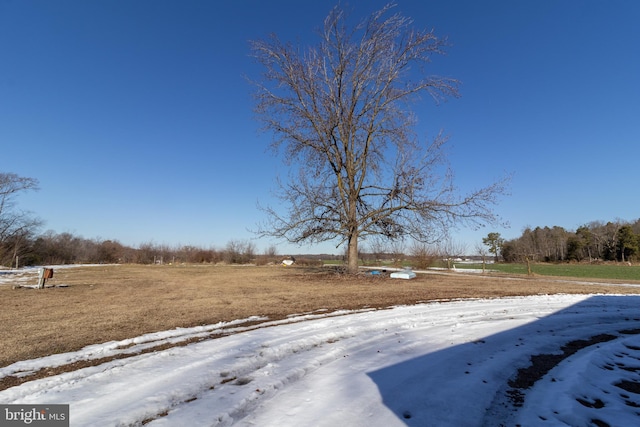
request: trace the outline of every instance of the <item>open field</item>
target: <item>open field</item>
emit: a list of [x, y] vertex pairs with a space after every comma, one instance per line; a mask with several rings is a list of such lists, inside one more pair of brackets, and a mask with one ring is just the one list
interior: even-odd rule
[[[534, 275], [555, 276], [578, 278], [602, 279], [607, 280], [632, 280], [636, 281], [640, 280], [640, 265], [612, 264], [586, 264], [582, 263], [576, 264], [561, 263], [557, 264], [549, 263], [531, 263], [531, 270]], [[526, 264], [501, 263], [497, 264], [487, 264], [485, 268], [503, 273], [517, 275], [527, 275], [528, 273]], [[461, 269], [469, 268], [476, 269], [482, 269], [482, 264], [472, 264], [456, 263], [456, 268]]]
[[[534, 275], [566, 277], [576, 278], [609, 280], [640, 281], [640, 265], [629, 265], [625, 263], [617, 263], [614, 262], [610, 263], [531, 263], [531, 270]], [[528, 275], [527, 265], [515, 263], [486, 263], [485, 268], [495, 273], [504, 273], [517, 276], [524, 276]], [[458, 270], [470, 269], [477, 269], [482, 270], [482, 263], [452, 262]], [[447, 268], [446, 262], [441, 260], [434, 263], [431, 267]], [[337, 266], [343, 263], [339, 260], [324, 261], [328, 264]], [[400, 267], [401, 266], [391, 261], [386, 261], [383, 265]], [[400, 265], [411, 267], [413, 262], [406, 260]]]
[[58, 269], [47, 285], [69, 285], [41, 290], [12, 288], [9, 282], [0, 287], [2, 332], [0, 332], [0, 366], [45, 355], [76, 350], [90, 344], [123, 339], [151, 332], [234, 320], [256, 315], [279, 319], [291, 314], [323, 310], [353, 309], [365, 307], [386, 307], [442, 299], [472, 298], [559, 293], [625, 293], [640, 294], [640, 287], [575, 282], [544, 277], [526, 278], [497, 277], [471, 274], [419, 274], [417, 278], [409, 281], [365, 274], [355, 277], [344, 276], [328, 268], [225, 266], [200, 265], [178, 266], [109, 265], [105, 266]]

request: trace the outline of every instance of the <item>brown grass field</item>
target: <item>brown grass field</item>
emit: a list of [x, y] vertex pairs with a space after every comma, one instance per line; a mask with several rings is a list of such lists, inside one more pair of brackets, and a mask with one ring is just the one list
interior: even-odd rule
[[387, 275], [374, 276], [369, 274], [347, 276], [325, 267], [233, 266], [205, 265], [168, 266], [110, 265], [58, 269], [45, 290], [12, 288], [11, 284], [0, 286], [1, 311], [0, 366], [51, 354], [77, 350], [86, 345], [134, 337], [146, 333], [181, 327], [187, 327], [245, 318], [254, 315], [266, 316], [273, 320], [295, 314], [321, 310], [354, 309], [366, 307], [380, 308], [438, 300], [560, 293], [617, 293], [640, 294], [640, 288], [601, 285], [548, 277], [515, 277], [469, 274], [420, 274], [413, 280], [390, 279]]

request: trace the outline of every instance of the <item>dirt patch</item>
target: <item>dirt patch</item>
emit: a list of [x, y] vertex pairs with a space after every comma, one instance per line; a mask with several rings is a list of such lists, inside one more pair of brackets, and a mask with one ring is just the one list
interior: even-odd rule
[[[559, 354], [548, 354], [532, 355], [530, 359], [531, 363], [528, 367], [519, 369], [515, 377], [507, 382], [511, 389], [506, 392], [513, 405], [519, 407], [523, 405], [524, 401], [524, 390], [531, 387], [562, 361], [582, 349], [595, 344], [610, 341], [618, 337], [608, 334], [601, 334], [592, 337], [586, 340], [574, 340], [562, 346]], [[597, 403], [589, 402], [584, 401], [583, 406], [598, 407]]]
[[635, 381], [624, 380], [620, 382], [614, 385], [628, 392], [636, 394], [640, 394], [640, 383]]

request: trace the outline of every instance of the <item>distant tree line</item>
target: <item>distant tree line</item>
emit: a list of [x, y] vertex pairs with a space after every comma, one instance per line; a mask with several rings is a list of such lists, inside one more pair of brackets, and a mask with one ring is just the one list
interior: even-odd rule
[[[233, 264], [279, 262], [276, 246], [269, 246], [262, 254], [257, 253], [255, 244], [249, 240], [230, 240], [223, 249], [195, 247], [190, 245], [175, 247], [163, 244], [145, 243], [136, 248], [124, 245], [116, 240], [86, 239], [69, 233], [57, 233], [53, 231], [37, 234], [43, 222], [29, 213], [18, 209], [15, 200], [19, 193], [38, 190], [38, 180], [0, 172], [0, 266], [10, 267], [31, 265], [93, 263], [137, 263], [142, 264], [175, 263], [216, 263], [223, 262]], [[640, 218], [632, 222], [624, 221], [606, 222], [596, 221], [583, 225], [573, 232], [558, 226], [526, 228], [520, 237], [510, 240], [504, 240], [499, 233], [490, 233], [482, 242], [488, 249], [480, 245], [476, 248], [482, 256], [488, 251], [497, 258], [499, 253], [506, 262], [540, 261], [547, 262], [586, 261], [618, 261], [623, 262], [640, 261]], [[445, 238], [434, 246], [417, 242], [409, 249], [410, 257], [416, 264], [427, 266], [439, 259], [451, 261], [464, 255], [468, 248]], [[368, 253], [358, 253], [358, 258], [364, 262], [373, 260], [392, 259], [399, 262], [405, 258], [404, 239], [389, 241], [374, 239], [369, 244]], [[340, 255], [305, 256], [309, 264], [320, 259], [341, 259]], [[346, 252], [342, 258], [348, 258]]]
[[233, 240], [228, 242], [223, 249], [205, 248], [187, 245], [174, 247], [164, 244], [144, 243], [135, 248], [121, 243], [115, 240], [87, 239], [67, 232], [59, 233], [48, 231], [43, 234], [23, 237], [17, 247], [15, 240], [0, 241], [0, 265], [6, 266], [27, 265], [106, 263], [166, 264], [171, 263], [218, 263], [222, 262], [236, 264], [253, 263], [267, 259], [272, 262], [278, 256], [274, 246], [261, 253], [257, 253], [255, 244], [248, 240]]
[[136, 248], [124, 245], [116, 240], [86, 239], [69, 233], [58, 233], [50, 231], [38, 235], [38, 230], [42, 227], [43, 221], [28, 212], [17, 209], [16, 197], [21, 193], [38, 190], [38, 180], [31, 178], [23, 177], [13, 173], [0, 172], [0, 266], [11, 267], [30, 265], [92, 263], [138, 263], [143, 264], [166, 263], [214, 263], [223, 262], [237, 264], [255, 262], [264, 263], [272, 261], [277, 257], [276, 248], [272, 246], [266, 249], [263, 254], [257, 254], [255, 244], [249, 240], [232, 240], [222, 249], [208, 249], [192, 246], [173, 247], [151, 243], [145, 243]]
[[[186, 263], [215, 264], [219, 263], [232, 264], [253, 264], [264, 265], [270, 263], [278, 264], [289, 255], [279, 255], [275, 244], [259, 252], [252, 240], [231, 240], [222, 248], [206, 248], [189, 245], [174, 246], [149, 242], [133, 247], [125, 245], [115, 240], [88, 239], [65, 232], [60, 234], [50, 230], [42, 234], [22, 238], [17, 248], [14, 240], [0, 242], [0, 266], [10, 267], [36, 265], [87, 264], [122, 264], [126, 263], [145, 264], [179, 264]], [[296, 264], [315, 265], [321, 260], [340, 259], [338, 255], [322, 254], [324, 255], [296, 255]]]
[[570, 231], [558, 226], [547, 227], [526, 228], [518, 238], [501, 242], [501, 255], [505, 262], [541, 261], [545, 262], [590, 261], [609, 261], [630, 262], [640, 260], [640, 219], [631, 222], [618, 220], [614, 222], [595, 221], [581, 226], [574, 231]]

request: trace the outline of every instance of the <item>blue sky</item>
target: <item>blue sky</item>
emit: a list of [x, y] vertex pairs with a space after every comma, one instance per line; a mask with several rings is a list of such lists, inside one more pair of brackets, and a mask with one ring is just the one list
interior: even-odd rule
[[[303, 46], [317, 42], [314, 32], [335, 2], [287, 0], [165, 1], [0, 0], [0, 170], [39, 179], [41, 191], [21, 195], [18, 204], [46, 221], [43, 231], [69, 232], [88, 238], [115, 239], [133, 247], [145, 242], [222, 248], [231, 239], [241, 240], [255, 237], [249, 230], [265, 218], [255, 204], [271, 204], [276, 175], [286, 175], [285, 165], [267, 150], [271, 136], [260, 133], [253, 112], [252, 88], [244, 76], [258, 78], [261, 70], [250, 57], [248, 41], [266, 37], [270, 33]], [[499, 231], [506, 239], [518, 237], [525, 226], [561, 226], [571, 230], [593, 220], [639, 219], [640, 136], [640, 2], [633, 0], [439, 1], [399, 0], [396, 10], [414, 19], [416, 27], [431, 28], [452, 43], [447, 55], [434, 60], [430, 72], [462, 80], [461, 97], [436, 106], [428, 100], [413, 107], [419, 120], [418, 131], [431, 136], [441, 129], [450, 136], [449, 158], [462, 192], [485, 185], [513, 172], [510, 194], [494, 209], [511, 227], [488, 226], [479, 230], [459, 229], [452, 238], [472, 250], [488, 232]], [[350, 1], [353, 16], [365, 16], [384, 5], [386, 1]], [[307, 248], [280, 244], [279, 252], [338, 252], [331, 243]], [[257, 240], [259, 250], [275, 242]]]

